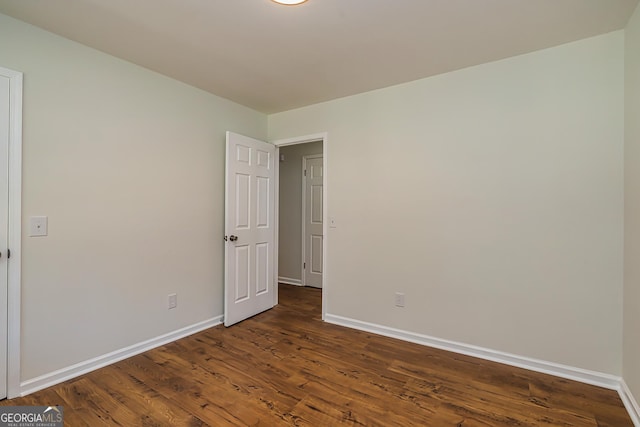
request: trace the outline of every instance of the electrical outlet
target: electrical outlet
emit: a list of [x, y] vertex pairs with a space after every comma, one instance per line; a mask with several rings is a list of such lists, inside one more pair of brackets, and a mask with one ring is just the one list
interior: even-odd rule
[[42, 236], [47, 236], [48, 232], [48, 216], [32, 216], [29, 220], [29, 237]]
[[173, 309], [177, 307], [177, 294], [173, 293], [168, 295], [168, 309]]
[[396, 292], [395, 295], [395, 306], [400, 307], [405, 307], [405, 295], [404, 293]]

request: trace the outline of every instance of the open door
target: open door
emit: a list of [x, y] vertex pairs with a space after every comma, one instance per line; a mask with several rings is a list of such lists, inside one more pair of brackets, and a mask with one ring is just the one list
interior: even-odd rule
[[226, 133], [225, 230], [225, 288], [224, 325], [229, 326], [274, 307], [275, 282], [274, 278], [275, 232], [275, 163], [276, 149], [274, 145], [230, 132]]

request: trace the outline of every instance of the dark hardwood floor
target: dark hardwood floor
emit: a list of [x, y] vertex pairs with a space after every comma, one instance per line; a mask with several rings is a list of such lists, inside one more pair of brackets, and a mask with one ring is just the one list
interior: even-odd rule
[[66, 426], [226, 426], [275, 426], [279, 425], [316, 426], [350, 425], [361, 426], [573, 426], [624, 427], [633, 425], [616, 392], [558, 378], [323, 323], [320, 319], [321, 290], [280, 285], [280, 306], [230, 328], [216, 327], [23, 398], [0, 402], [4, 405], [63, 405]]

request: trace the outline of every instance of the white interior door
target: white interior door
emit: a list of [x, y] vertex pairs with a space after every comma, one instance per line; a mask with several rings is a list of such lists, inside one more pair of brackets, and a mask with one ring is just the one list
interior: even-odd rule
[[8, 316], [7, 290], [8, 278], [7, 262], [8, 230], [8, 158], [9, 136], [10, 110], [10, 81], [8, 77], [0, 76], [0, 399], [7, 397], [7, 358]]
[[227, 131], [226, 148], [225, 223], [225, 304], [224, 325], [229, 326], [273, 307], [275, 302], [274, 258], [275, 252], [275, 165], [276, 148], [274, 145], [233, 133]]
[[303, 157], [304, 180], [303, 215], [303, 231], [304, 243], [303, 250], [304, 256], [303, 273], [305, 286], [322, 287], [323, 245], [323, 155], [310, 155]]

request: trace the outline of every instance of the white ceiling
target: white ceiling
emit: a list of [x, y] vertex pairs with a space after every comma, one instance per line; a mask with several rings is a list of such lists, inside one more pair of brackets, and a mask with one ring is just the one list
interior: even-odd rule
[[0, 12], [17, 18], [84, 44], [266, 113], [277, 112], [421, 78], [544, 48], [623, 28], [639, 0], [310, 0], [298, 6], [280, 6], [269, 0], [0, 0]]

